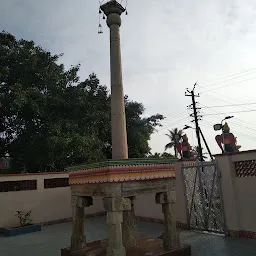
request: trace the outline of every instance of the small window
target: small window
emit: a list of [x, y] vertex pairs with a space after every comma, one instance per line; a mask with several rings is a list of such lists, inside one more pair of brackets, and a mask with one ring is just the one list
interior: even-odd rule
[[67, 178], [56, 178], [52, 179], [45, 179], [44, 182], [44, 187], [45, 189], [50, 188], [66, 187], [69, 186], [69, 179]]
[[37, 181], [35, 180], [20, 180], [18, 181], [8, 181], [0, 182], [0, 192], [20, 191], [33, 190], [37, 190]]

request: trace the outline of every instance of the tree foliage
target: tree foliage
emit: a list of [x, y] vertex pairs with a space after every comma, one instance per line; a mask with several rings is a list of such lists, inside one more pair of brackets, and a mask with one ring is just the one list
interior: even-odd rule
[[[64, 65], [59, 63], [60, 55], [54, 55], [38, 46], [32, 41], [18, 40], [11, 34], [2, 31], [0, 35], [0, 157], [8, 153], [12, 158], [13, 168], [30, 172], [41, 171], [63, 171], [66, 165], [85, 163], [103, 160], [111, 157], [111, 133], [110, 96], [107, 87], [102, 85], [96, 75], [92, 74], [84, 81], [80, 81], [78, 75], [79, 65], [71, 67], [69, 70], [65, 70]], [[129, 100], [126, 95], [125, 100], [129, 154], [129, 158], [138, 158], [147, 156], [150, 151], [148, 141], [155, 128], [161, 125], [160, 121], [165, 117], [159, 114], [142, 119], [144, 109], [143, 104]]]
[[150, 153], [148, 156], [148, 158], [172, 158], [175, 157], [171, 154], [166, 152], [161, 153], [155, 152], [154, 154]]

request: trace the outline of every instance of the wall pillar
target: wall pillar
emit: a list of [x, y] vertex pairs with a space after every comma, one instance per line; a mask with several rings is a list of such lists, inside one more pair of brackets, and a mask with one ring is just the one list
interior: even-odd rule
[[82, 249], [86, 247], [86, 237], [84, 233], [84, 207], [88, 207], [92, 205], [93, 201], [92, 197], [88, 197], [72, 196], [73, 219], [73, 223], [71, 241], [71, 251], [74, 251]]
[[177, 221], [177, 222], [188, 225], [187, 220], [187, 213], [186, 202], [185, 189], [184, 178], [182, 172], [182, 166], [183, 162], [182, 161], [178, 161], [174, 163], [175, 171], [175, 187], [176, 195], [175, 210]]
[[123, 212], [123, 222], [122, 226], [123, 240], [124, 247], [127, 249], [129, 248], [133, 248], [137, 246], [136, 232], [136, 228], [135, 209], [135, 202], [136, 198], [134, 197], [130, 197], [128, 198], [131, 202], [131, 210], [127, 210]]
[[163, 242], [163, 246], [165, 251], [169, 251], [180, 246], [179, 235], [176, 228], [176, 220], [174, 210], [174, 205], [176, 200], [176, 196], [175, 191], [167, 191], [169, 192], [157, 193], [155, 199], [157, 204], [161, 204], [162, 206], [162, 211], [164, 215], [164, 225]]
[[219, 155], [221, 156], [216, 156], [217, 167], [218, 167], [221, 174], [221, 188], [223, 203], [224, 212], [226, 224], [227, 232], [240, 230], [241, 226], [240, 223], [238, 207], [237, 202], [237, 196], [235, 184], [235, 180], [236, 176], [235, 171], [233, 165], [231, 161], [231, 156], [227, 155]]

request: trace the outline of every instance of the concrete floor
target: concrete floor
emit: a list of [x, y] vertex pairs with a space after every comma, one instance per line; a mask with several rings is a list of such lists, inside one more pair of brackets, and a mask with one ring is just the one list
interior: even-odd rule
[[[60, 249], [69, 246], [71, 233], [71, 223], [66, 223], [44, 227], [42, 231], [13, 237], [0, 237], [0, 256], [55, 256], [60, 255]], [[226, 238], [221, 236], [205, 234], [194, 231], [182, 231], [180, 234], [181, 242], [193, 245], [192, 246], [192, 256], [199, 256], [256, 256], [256, 240], [248, 239], [242, 239]], [[107, 238], [107, 231], [104, 216], [85, 220], [85, 226], [87, 237], [87, 241], [92, 241]], [[162, 224], [141, 222], [137, 222], [137, 226], [138, 232], [149, 236], [156, 237], [162, 233], [163, 228]]]

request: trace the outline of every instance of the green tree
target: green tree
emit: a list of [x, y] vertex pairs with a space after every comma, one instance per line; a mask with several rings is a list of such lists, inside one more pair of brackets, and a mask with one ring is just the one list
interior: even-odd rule
[[170, 142], [165, 145], [165, 150], [173, 148], [174, 149], [175, 157], [177, 157], [177, 152], [176, 145], [180, 140], [182, 136], [183, 131], [178, 129], [179, 128], [174, 128], [173, 130], [169, 130], [169, 134], [167, 134], [165, 135], [169, 137]]
[[[60, 55], [54, 55], [38, 46], [32, 41], [18, 40], [11, 34], [2, 31], [0, 35], [0, 156], [4, 156], [7, 152], [11, 155], [14, 169], [32, 172], [41, 171], [62, 171], [68, 165], [92, 162], [111, 158], [111, 129], [110, 96], [106, 86], [101, 85], [96, 75], [92, 74], [84, 81], [80, 82], [77, 73], [80, 65], [65, 70], [63, 64], [58, 64]], [[142, 117], [145, 109], [141, 103], [130, 101], [126, 95], [125, 103], [127, 118], [127, 126], [129, 153], [129, 157], [145, 157], [150, 151], [148, 141], [155, 128], [161, 125], [160, 122], [164, 117], [158, 114], [147, 118]]]
[[155, 152], [153, 155], [151, 152], [148, 156], [148, 158], [173, 158], [173, 155], [166, 152], [161, 153], [163, 154]]
[[141, 117], [145, 110], [143, 104], [138, 102], [130, 101], [126, 95], [125, 97], [126, 116], [127, 126], [127, 130], [129, 154], [129, 158], [142, 158], [146, 156], [151, 150], [148, 143], [152, 134], [157, 126], [161, 126], [160, 121], [164, 119], [163, 115], [158, 114], [145, 118]]
[[163, 158], [173, 158], [174, 156], [172, 154], [165, 152], [163, 152], [161, 156]]
[[56, 63], [59, 57], [50, 53], [35, 45], [33, 41], [17, 40], [13, 35], [3, 32], [0, 35], [0, 100], [1, 104], [0, 108], [0, 121], [1, 125], [0, 129], [1, 135], [1, 156], [8, 152], [15, 160], [16, 166], [35, 171], [39, 166], [43, 168], [51, 166], [51, 146], [48, 142], [54, 139], [54, 143], [58, 144], [56, 138], [60, 131], [56, 128], [61, 125], [60, 110], [65, 103], [62, 97], [66, 88], [71, 86], [78, 81], [77, 73], [79, 66], [73, 67], [67, 71], [64, 70], [64, 66]]
[[148, 158], [161, 158], [161, 153], [159, 153], [155, 152], [154, 154], [150, 153], [148, 156]]

